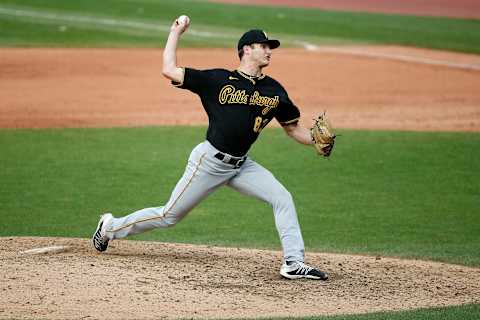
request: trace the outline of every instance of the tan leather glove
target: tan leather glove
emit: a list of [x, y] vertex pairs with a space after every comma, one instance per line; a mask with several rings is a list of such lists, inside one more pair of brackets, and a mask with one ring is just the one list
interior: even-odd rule
[[310, 129], [313, 142], [318, 154], [326, 157], [330, 156], [334, 146], [336, 136], [332, 129], [331, 125], [327, 118], [325, 112], [316, 119], [314, 124], [312, 128]]

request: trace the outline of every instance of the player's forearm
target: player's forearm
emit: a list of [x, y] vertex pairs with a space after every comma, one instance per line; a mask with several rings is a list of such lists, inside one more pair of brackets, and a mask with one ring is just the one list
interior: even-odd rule
[[166, 44], [163, 55], [163, 63], [162, 74], [169, 79], [173, 80], [174, 82], [183, 83], [184, 75], [184, 69], [177, 67], [176, 55], [177, 45], [180, 37], [182, 33], [186, 31], [190, 23], [190, 20], [188, 16], [182, 15], [174, 21], [170, 29], [170, 32]]
[[310, 130], [306, 128], [301, 126], [297, 123], [289, 125], [283, 127], [283, 128], [287, 134], [289, 136], [293, 139], [299, 143], [306, 145], [312, 145], [313, 143], [311, 136]]
[[176, 32], [172, 31], [169, 35], [164, 49], [163, 56], [163, 63], [162, 74], [167, 78], [177, 82], [182, 82], [183, 73], [181, 69], [177, 65], [176, 58], [176, 54], [177, 46], [179, 39], [180, 35]]

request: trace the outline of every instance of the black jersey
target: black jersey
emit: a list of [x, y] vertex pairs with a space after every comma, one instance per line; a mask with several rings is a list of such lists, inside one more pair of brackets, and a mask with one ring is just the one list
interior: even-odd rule
[[275, 80], [267, 76], [251, 77], [239, 71], [230, 71], [223, 69], [199, 70], [185, 68], [184, 81], [173, 85], [187, 89], [199, 95], [203, 106], [209, 118], [209, 125], [206, 137], [211, 144], [221, 151], [236, 156], [242, 156], [246, 154], [264, 127], [275, 117], [281, 125], [291, 124], [297, 122], [300, 116], [298, 108], [293, 104], [284, 88]]

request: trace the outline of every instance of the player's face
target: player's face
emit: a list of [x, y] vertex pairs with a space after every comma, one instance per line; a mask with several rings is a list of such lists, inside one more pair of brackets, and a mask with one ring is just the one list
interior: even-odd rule
[[261, 44], [256, 43], [251, 46], [252, 50], [251, 51], [251, 59], [261, 68], [268, 66], [270, 62], [271, 58], [272, 51], [270, 48], [269, 44], [265, 43], [261, 43]]

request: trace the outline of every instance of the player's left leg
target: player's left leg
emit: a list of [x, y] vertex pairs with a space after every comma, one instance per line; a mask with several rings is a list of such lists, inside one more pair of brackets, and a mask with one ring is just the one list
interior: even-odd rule
[[274, 177], [272, 173], [265, 168], [249, 158], [248, 158], [241, 168], [238, 174], [228, 182], [229, 186], [246, 195], [252, 196], [270, 204], [273, 208], [276, 227], [282, 244], [285, 260], [300, 261], [304, 261], [304, 244], [293, 199], [291, 195], [285, 187]]
[[272, 173], [251, 159], [247, 159], [236, 176], [229, 181], [228, 185], [240, 192], [266, 202], [270, 204], [273, 208], [276, 226], [282, 244], [284, 256], [284, 262], [279, 273], [284, 277], [290, 279], [306, 278], [320, 280], [328, 280], [328, 275], [320, 270], [304, 264], [304, 244], [298, 220], [294, 203], [291, 195], [281, 183], [274, 177]]

